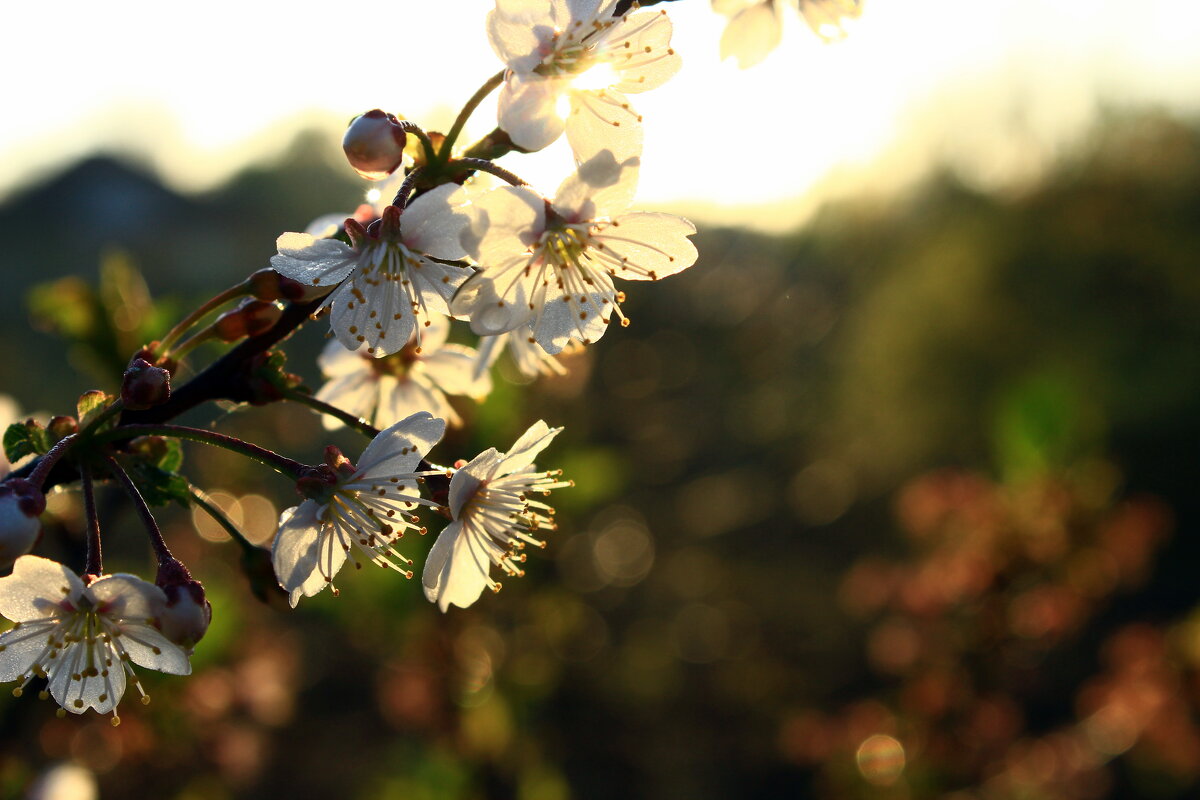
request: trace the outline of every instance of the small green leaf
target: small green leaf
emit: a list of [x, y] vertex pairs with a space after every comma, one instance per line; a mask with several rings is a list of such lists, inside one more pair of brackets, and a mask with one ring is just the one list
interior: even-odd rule
[[114, 397], [99, 390], [91, 390], [81, 395], [77, 402], [77, 414], [81, 429], [88, 425], [114, 401]]
[[164, 506], [174, 501], [186, 508], [190, 502], [189, 484], [186, 479], [179, 475], [142, 462], [137, 462], [126, 467], [127, 472], [137, 485], [145, 501], [152, 506]]
[[166, 441], [166, 453], [153, 465], [164, 471], [176, 474], [183, 464], [183, 457], [182, 444], [180, 440], [167, 438]]
[[4, 433], [3, 442], [5, 454], [10, 463], [15, 463], [20, 459], [26, 456], [35, 454], [39, 455], [47, 453], [51, 446], [46, 430], [33, 420], [10, 424]]

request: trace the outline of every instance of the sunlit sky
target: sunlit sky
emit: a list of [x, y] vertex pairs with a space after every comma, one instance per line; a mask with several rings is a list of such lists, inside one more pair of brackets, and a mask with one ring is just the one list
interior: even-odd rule
[[[824, 46], [790, 10], [785, 16], [784, 44], [758, 67], [743, 71], [717, 57], [724, 20], [703, 0], [669, 3], [684, 68], [668, 85], [632, 99], [647, 121], [639, 205], [680, 209], [699, 218], [783, 228], [798, 222], [814, 203], [849, 188], [889, 186], [919, 174], [933, 156], [949, 158], [983, 184], [1021, 180], [1079, 135], [1099, 107], [1155, 104], [1193, 115], [1200, 107], [1200, 4], [1187, 0], [871, 0], [847, 41]], [[354, 114], [379, 106], [431, 128], [447, 127], [457, 108], [500, 65], [487, 43], [483, 21], [491, 0], [394, 0], [366, 5], [268, 0], [211, 0], [201, 6], [133, 0], [100, 3], [63, 0], [48, 16], [45, 7], [9, 2], [0, 16], [8, 36], [0, 55], [6, 109], [0, 131], [0, 198], [96, 148], [133, 154], [185, 189], [214, 185], [251, 159], [278, 151], [301, 126], [340, 128]], [[510, 157], [505, 163], [549, 194], [569, 166], [569, 152], [558, 146], [535, 157]], [[467, 139], [495, 126], [494, 102], [481, 108], [467, 130]]]

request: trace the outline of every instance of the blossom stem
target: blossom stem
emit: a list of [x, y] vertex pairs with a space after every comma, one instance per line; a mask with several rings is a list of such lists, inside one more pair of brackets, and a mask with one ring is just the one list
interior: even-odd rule
[[245, 550], [256, 550], [257, 546], [248, 540], [245, 536], [229, 519], [224, 513], [206, 493], [193, 485], [189, 484], [188, 489], [194, 503], [203, 510], [218, 524]]
[[524, 186], [528, 183], [508, 170], [486, 159], [468, 157], [455, 160], [454, 164], [476, 170], [487, 172], [496, 176], [514, 186]]
[[337, 419], [353, 429], [369, 438], [373, 438], [379, 434], [380, 430], [369, 424], [367, 420], [323, 401], [308, 393], [295, 390], [283, 391], [283, 399], [305, 405], [317, 411]]
[[432, 163], [437, 157], [437, 153], [431, 140], [428, 134], [419, 126], [407, 120], [399, 120], [397, 124], [407, 133], [415, 134], [421, 142], [425, 155], [426, 163]]
[[64, 454], [70, 449], [78, 434], [69, 434], [59, 441], [45, 454], [40, 458], [27, 479], [35, 488], [40, 489], [51, 470]]
[[238, 438], [203, 429], [169, 424], [135, 424], [121, 426], [98, 436], [98, 441], [109, 441], [122, 438], [131, 438], [144, 435], [159, 435], [199, 442], [223, 448], [240, 454], [265, 465], [294, 480], [298, 478], [306, 468], [304, 464]]
[[160, 567], [175, 561], [163, 538], [161, 531], [148, 505], [139, 490], [136, 484], [119, 464], [110, 456], [105, 456], [105, 462], [113, 476], [120, 482], [133, 503], [145, 526]]
[[102, 557], [99, 522], [96, 507], [93, 478], [90, 465], [84, 461], [80, 466], [80, 471], [85, 515], [88, 531], [86, 558], [84, 574], [97, 576], [102, 574]]
[[506, 70], [501, 70], [486, 81], [467, 101], [459, 113], [444, 140], [438, 157], [443, 164], [448, 163], [453, 146], [470, 116], [487, 95], [503, 83]]
[[181, 361], [198, 345], [212, 338], [216, 332], [214, 327], [210, 326], [196, 333], [183, 342], [171, 352], [171, 357], [177, 362]]
[[420, 166], [412, 170], [406, 177], [399, 188], [391, 204], [403, 210], [407, 203], [408, 198], [421, 174], [422, 170]]
[[185, 332], [198, 322], [203, 317], [220, 306], [249, 292], [248, 282], [242, 282], [221, 292], [190, 313], [167, 333], [160, 342], [159, 349], [159, 356], [164, 357], [170, 353], [172, 344], [179, 340]]

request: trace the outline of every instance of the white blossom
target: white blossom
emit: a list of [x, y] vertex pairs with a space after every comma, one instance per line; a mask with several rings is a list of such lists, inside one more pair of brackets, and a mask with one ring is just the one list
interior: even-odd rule
[[656, 280], [692, 266], [698, 253], [688, 238], [696, 229], [688, 220], [667, 213], [627, 212], [636, 183], [637, 158], [618, 165], [610, 152], [602, 151], [564, 181], [551, 204], [527, 187], [504, 186], [483, 194], [471, 204], [469, 225], [463, 231], [463, 246], [483, 268], [465, 282], [450, 304], [454, 316], [469, 317], [474, 333], [491, 336], [525, 327], [547, 353], [559, 353], [571, 339], [590, 344], [601, 337], [614, 314], [626, 324], [619, 306], [625, 295], [616, 290], [613, 279]]
[[[351, 352], [336, 341], [331, 340], [317, 360], [327, 381], [317, 393], [316, 398], [370, 421], [375, 427], [385, 427], [422, 409], [456, 427], [463, 423], [446, 395], [484, 398], [491, 392], [491, 379], [487, 374], [477, 375], [475, 368], [479, 355], [473, 348], [446, 342], [450, 327], [449, 319], [440, 315], [431, 319], [431, 325], [424, 332], [418, 345], [414, 338], [401, 350], [385, 358], [374, 359], [361, 349]], [[341, 426], [335, 417], [323, 416], [323, 422], [330, 430]]]
[[331, 584], [348, 557], [361, 568], [360, 558], [411, 577], [411, 561], [398, 553], [393, 544], [409, 529], [425, 532], [411, 512], [419, 504], [436, 505], [419, 497], [418, 480], [431, 472], [418, 471], [419, 462], [444, 433], [445, 422], [421, 411], [380, 432], [369, 444], [355, 466], [332, 448], [327, 471], [300, 486], [308, 492], [310, 498], [282, 513], [271, 555], [277, 579], [294, 607], [301, 597], [315, 595]]
[[432, 259], [455, 260], [464, 257], [459, 234], [466, 219], [453, 208], [449, 198], [459, 187], [446, 183], [417, 198], [401, 213], [394, 205], [386, 208], [377, 230], [367, 233], [356, 220], [346, 219], [346, 230], [354, 242], [352, 246], [335, 239], [319, 239], [307, 233], [285, 233], [277, 240], [278, 254], [271, 258], [271, 267], [285, 276], [311, 286], [338, 286], [328, 297], [331, 331], [348, 350], [364, 347], [369, 355], [381, 357], [397, 351], [431, 322], [431, 315], [447, 313], [447, 301], [470, 272], [466, 267], [441, 263]]
[[10, 478], [0, 483], [0, 570], [7, 569], [18, 557], [30, 552], [41, 532], [40, 515], [45, 510], [45, 497], [41, 491], [23, 479]]
[[104, 575], [86, 584], [64, 565], [29, 554], [18, 559], [11, 575], [0, 580], [0, 613], [17, 624], [0, 636], [0, 681], [22, 680], [14, 694], [20, 694], [33, 677], [46, 677], [49, 694], [68, 712], [79, 714], [91, 708], [100, 713], [113, 712], [131, 681], [145, 701], [149, 700], [133, 672], [133, 664], [171, 674], [187, 675], [191, 670], [187, 655], [152, 626], [155, 604], [166, 601], [160, 588], [129, 574]]
[[477, 600], [485, 587], [498, 591], [501, 584], [489, 575], [493, 565], [499, 566], [505, 574], [519, 576], [523, 573], [519, 566], [526, 558], [521, 552], [528, 543], [542, 548], [546, 544], [532, 535], [537, 529], [555, 529], [552, 507], [532, 497], [574, 484], [560, 479], [561, 472], [537, 471], [532, 462], [563, 428], [550, 429], [542, 420], [529, 428], [506, 454], [490, 448], [454, 473], [449, 490], [449, 506], [453, 521], [442, 530], [428, 554], [422, 580], [426, 597], [444, 612], [451, 604], [466, 608]]
[[666, 82], [680, 68], [680, 59], [670, 46], [672, 26], [664, 10], [614, 15], [615, 0], [498, 0], [486, 23], [492, 47], [509, 68], [498, 104], [500, 125], [516, 144], [528, 150], [539, 150], [557, 139], [565, 131], [578, 160], [586, 160], [605, 147], [623, 158], [642, 153], [641, 116], [631, 107], [625, 95], [649, 90]]

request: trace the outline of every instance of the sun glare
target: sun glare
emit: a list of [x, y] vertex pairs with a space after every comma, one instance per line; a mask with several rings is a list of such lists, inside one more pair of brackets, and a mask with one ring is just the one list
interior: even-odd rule
[[594, 91], [602, 90], [614, 85], [620, 81], [620, 77], [609, 62], [601, 62], [592, 66], [574, 78], [571, 82], [572, 87], [576, 89]]

